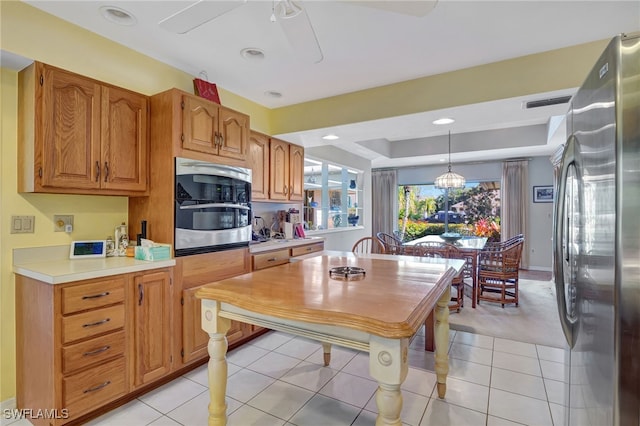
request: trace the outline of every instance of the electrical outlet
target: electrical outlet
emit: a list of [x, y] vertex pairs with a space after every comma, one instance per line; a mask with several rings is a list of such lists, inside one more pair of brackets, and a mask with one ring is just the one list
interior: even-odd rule
[[69, 232], [73, 229], [73, 225], [74, 217], [73, 215], [54, 215], [53, 221], [54, 225], [54, 232]]

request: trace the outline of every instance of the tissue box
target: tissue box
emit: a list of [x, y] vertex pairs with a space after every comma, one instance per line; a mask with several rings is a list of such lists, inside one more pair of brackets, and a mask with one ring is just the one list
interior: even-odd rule
[[135, 246], [135, 259], [139, 260], [152, 261], [169, 260], [171, 257], [171, 244], [157, 244], [150, 247], [139, 246]]

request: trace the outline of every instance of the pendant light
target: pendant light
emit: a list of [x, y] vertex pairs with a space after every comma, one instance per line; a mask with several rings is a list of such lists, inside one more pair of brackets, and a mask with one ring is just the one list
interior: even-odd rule
[[451, 136], [449, 130], [448, 141], [448, 154], [449, 156], [448, 171], [435, 179], [435, 187], [442, 189], [448, 189], [463, 188], [466, 182], [464, 177], [458, 174], [451, 171]]
[[449, 234], [448, 230], [449, 192], [450, 189], [463, 188], [466, 182], [464, 177], [451, 171], [451, 136], [449, 130], [448, 139], [448, 153], [449, 157], [448, 170], [445, 174], [441, 175], [435, 179], [435, 187], [446, 190], [445, 199], [445, 234]]

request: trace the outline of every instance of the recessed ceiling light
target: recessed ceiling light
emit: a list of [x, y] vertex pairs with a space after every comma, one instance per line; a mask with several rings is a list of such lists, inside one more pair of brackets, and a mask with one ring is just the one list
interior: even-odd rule
[[102, 16], [107, 20], [111, 22], [116, 24], [129, 26], [137, 24], [137, 19], [133, 15], [127, 11], [119, 7], [113, 6], [103, 6], [99, 9]]
[[265, 56], [265, 55], [264, 51], [258, 48], [245, 48], [240, 51], [241, 56], [245, 59], [249, 61], [260, 61], [264, 60]]
[[441, 118], [433, 121], [432, 123], [435, 125], [441, 125], [450, 124], [454, 122], [455, 122], [455, 120], [451, 118], [448, 118], [444, 117], [446, 118]]
[[277, 91], [266, 91], [264, 92], [265, 96], [272, 98], [280, 98], [283, 96], [282, 93], [281, 93]]
[[336, 140], [340, 137], [334, 134], [329, 134], [324, 136], [323, 135], [322, 139], [327, 140]]

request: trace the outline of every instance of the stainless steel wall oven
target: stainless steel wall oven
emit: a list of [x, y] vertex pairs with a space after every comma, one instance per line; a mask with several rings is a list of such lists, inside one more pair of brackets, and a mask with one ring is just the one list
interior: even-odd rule
[[223, 250], [247, 246], [251, 240], [251, 169], [215, 164], [202, 161], [176, 157], [175, 176], [175, 256], [181, 256]]

